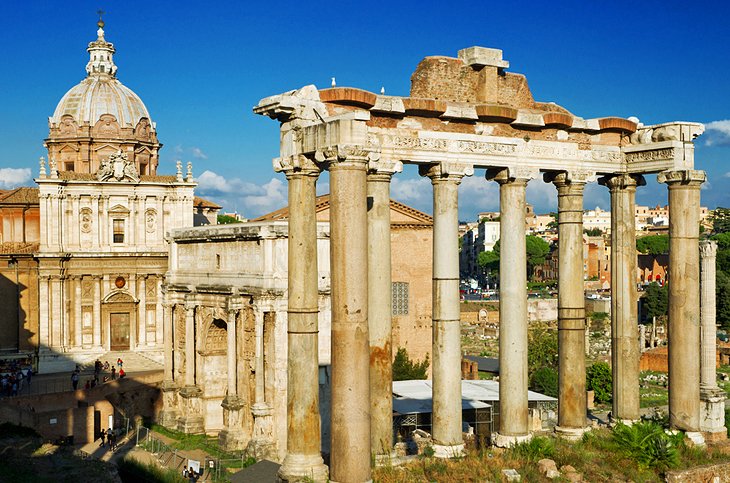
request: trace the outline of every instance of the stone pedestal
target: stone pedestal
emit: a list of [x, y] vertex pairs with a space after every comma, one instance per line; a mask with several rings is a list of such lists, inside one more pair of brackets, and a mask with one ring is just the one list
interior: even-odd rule
[[700, 319], [700, 292], [699, 288], [700, 270], [698, 241], [700, 214], [700, 188], [705, 179], [704, 171], [685, 170], [660, 172], [657, 181], [668, 184], [670, 217], [669, 224], [669, 259], [668, 342], [669, 384], [669, 420], [671, 428], [692, 432], [700, 431]]
[[252, 406], [252, 412], [254, 417], [253, 436], [246, 448], [246, 455], [253, 457], [258, 461], [266, 459], [278, 461], [278, 455], [276, 445], [273, 438], [273, 411], [270, 406], [264, 403], [257, 403]]
[[221, 405], [223, 409], [224, 428], [219, 434], [219, 443], [222, 448], [227, 451], [239, 451], [244, 449], [249, 439], [242, 428], [243, 413], [246, 409], [243, 400], [235, 396], [227, 396], [223, 401]]
[[204, 419], [202, 413], [202, 392], [197, 386], [185, 386], [179, 390], [179, 394], [181, 406], [181, 415], [177, 420], [177, 429], [184, 433], [191, 434], [204, 433]]
[[727, 429], [725, 426], [725, 406], [726, 394], [720, 389], [715, 390], [701, 391], [700, 412], [700, 429], [704, 434], [706, 442], [714, 442], [727, 439]]
[[180, 415], [178, 408], [178, 387], [172, 380], [168, 380], [162, 382], [161, 389], [163, 400], [163, 409], [158, 416], [158, 423], [168, 428], [175, 429], [177, 426], [177, 422]]

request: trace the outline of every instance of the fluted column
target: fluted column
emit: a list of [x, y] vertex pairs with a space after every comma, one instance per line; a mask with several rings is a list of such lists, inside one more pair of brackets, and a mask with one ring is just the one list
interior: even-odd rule
[[195, 317], [196, 303], [186, 299], [185, 304], [185, 376], [184, 381], [186, 386], [194, 386], [196, 381], [195, 376]]
[[669, 200], [669, 267], [668, 282], [669, 298], [668, 317], [669, 387], [669, 420], [671, 428], [694, 432], [699, 431], [700, 401], [700, 327], [699, 253], [700, 188], [706, 177], [704, 171], [687, 170], [660, 172], [657, 181], [668, 184]]
[[158, 419], [162, 425], [172, 428], [176, 427], [179, 414], [176, 394], [179, 388], [178, 381], [174, 381], [174, 358], [173, 349], [175, 338], [174, 329], [175, 325], [173, 319], [175, 311], [175, 304], [169, 292], [164, 293], [165, 300], [163, 304], [163, 324], [164, 358], [164, 376], [161, 388], [163, 398], [163, 407]]
[[239, 309], [237, 308], [229, 308], [228, 314], [227, 331], [227, 390], [228, 396], [237, 396], [237, 356], [236, 358], [237, 350], [236, 336], [237, 334], [237, 323], [236, 319], [238, 315]]
[[102, 348], [101, 325], [101, 289], [102, 277], [99, 275], [95, 275], [90, 279], [93, 286], [94, 296], [92, 308], [93, 340], [93, 345], [100, 350]]
[[237, 383], [238, 375], [237, 352], [237, 340], [239, 331], [237, 329], [237, 319], [242, 307], [241, 301], [237, 298], [231, 298], [228, 302], [227, 337], [227, 394], [222, 402], [223, 412], [224, 428], [219, 434], [219, 444], [228, 451], [235, 451], [244, 449], [248, 441], [243, 431], [242, 416], [244, 409], [244, 401], [238, 396]]
[[73, 297], [73, 323], [74, 331], [73, 346], [81, 349], [83, 340], [82, 337], [82, 315], [81, 276], [73, 276], [69, 278], [71, 280], [74, 292]]
[[289, 216], [288, 223], [288, 312], [287, 413], [287, 453], [277, 476], [285, 481], [296, 481], [308, 477], [317, 482], [327, 480], [328, 472], [321, 456], [320, 417], [319, 413], [318, 294], [318, 282], [316, 216], [315, 208], [316, 184], [320, 171], [314, 164], [302, 156], [289, 159], [283, 159], [281, 169], [286, 175], [288, 183]]
[[586, 408], [585, 335], [585, 303], [583, 273], [583, 192], [590, 173], [565, 172], [545, 175], [546, 180], [554, 183], [558, 191], [558, 329], [559, 373], [558, 424], [555, 429], [558, 435], [571, 439], [579, 439], [587, 427]]
[[706, 439], [714, 441], [727, 439], [727, 430], [725, 426], [725, 392], [717, 386], [716, 375], [716, 287], [716, 264], [717, 242], [709, 240], [704, 240], [699, 243], [700, 251], [701, 275], [700, 285], [701, 321], [701, 370], [700, 393], [701, 397], [700, 412], [700, 428], [705, 434]]
[[525, 228], [526, 212], [526, 184], [536, 173], [529, 172], [512, 172], [506, 169], [498, 171], [487, 171], [487, 179], [493, 179], [500, 184], [500, 302], [499, 354], [500, 370], [499, 398], [500, 402], [499, 431], [491, 437], [494, 444], [503, 447], [508, 447], [530, 439], [528, 419], [528, 376], [527, 351], [528, 341], [527, 318], [527, 288], [526, 232]]
[[367, 185], [368, 207], [367, 217], [368, 227], [368, 315], [370, 354], [370, 387], [371, 409], [370, 419], [371, 431], [371, 453], [375, 455], [391, 455], [393, 446], [392, 403], [392, 299], [390, 196], [390, 183], [393, 173], [402, 171], [402, 164], [398, 162], [387, 162], [380, 160], [370, 162], [368, 166]]
[[434, 452], [437, 457], [454, 457], [463, 455], [461, 385], [461, 333], [459, 287], [458, 241], [458, 187], [463, 177], [473, 174], [473, 167], [441, 163], [419, 166], [419, 174], [430, 177], [433, 188], [433, 239], [432, 312], [433, 394], [432, 431]]
[[327, 164], [330, 176], [330, 238], [332, 333], [331, 443], [330, 474], [331, 482], [365, 482], [371, 480], [370, 394], [369, 379], [370, 364], [368, 318], [368, 261], [367, 194], [366, 171], [370, 153], [360, 145], [337, 145], [319, 152], [316, 157]]
[[609, 188], [611, 200], [611, 308], [613, 399], [612, 416], [615, 421], [630, 423], [640, 418], [639, 378], [639, 364], [640, 354], [637, 330], [637, 259], [635, 229], [635, 195], [637, 186], [643, 186], [645, 182], [642, 175], [620, 175], [606, 176], [599, 179], [599, 183]]
[[143, 347], [147, 345], [146, 341], [147, 331], [147, 319], [146, 284], [148, 275], [140, 275], [137, 279], [137, 296], [139, 300], [138, 307], [137, 328], [138, 326], [137, 335], [138, 333], [137, 342], [137, 347]]

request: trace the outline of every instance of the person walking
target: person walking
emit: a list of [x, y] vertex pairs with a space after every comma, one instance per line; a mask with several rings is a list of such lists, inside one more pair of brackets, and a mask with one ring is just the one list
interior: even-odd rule
[[112, 367], [111, 372], [111, 379], [114, 380], [116, 379], [116, 368], [114, 367]]
[[78, 387], [79, 379], [79, 374], [78, 369], [74, 371], [73, 372], [71, 378], [73, 390], [76, 391]]
[[111, 451], [114, 451], [113, 432], [112, 428], [111, 427], [107, 429], [106, 437], [107, 435], [107, 442]]
[[100, 441], [101, 439], [100, 447], [104, 447], [106, 434], [105, 430], [102, 428], [100, 432]]

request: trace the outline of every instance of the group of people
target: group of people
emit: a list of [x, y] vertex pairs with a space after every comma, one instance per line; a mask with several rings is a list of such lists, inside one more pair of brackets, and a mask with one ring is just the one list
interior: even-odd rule
[[106, 430], [102, 429], [100, 432], [100, 447], [105, 447], [105, 442], [109, 448], [112, 452], [116, 450], [117, 446], [117, 434], [111, 427]]
[[182, 473], [183, 478], [188, 479], [190, 483], [196, 482], [199, 478], [203, 476], [202, 467], [200, 472], [196, 472], [194, 468], [191, 466], [189, 468], [184, 466]]
[[[117, 360], [116, 366], [112, 365], [106, 360], [103, 364], [98, 358], [94, 364], [94, 377], [87, 380], [83, 388], [87, 390], [96, 387], [96, 385], [100, 384], [100, 380], [101, 373], [110, 371], [110, 376], [104, 375], [101, 381], [105, 383], [110, 380], [123, 379], [126, 375], [126, 374], [123, 368], [123, 360], [119, 357]], [[71, 375], [71, 379], [73, 390], [77, 390], [81, 376], [81, 369], [78, 364]], [[117, 372], [117, 367], [119, 368]]]
[[19, 392], [25, 385], [30, 386], [32, 375], [33, 373], [30, 358], [25, 360], [3, 360], [0, 369], [0, 397], [5, 396], [17, 396]]

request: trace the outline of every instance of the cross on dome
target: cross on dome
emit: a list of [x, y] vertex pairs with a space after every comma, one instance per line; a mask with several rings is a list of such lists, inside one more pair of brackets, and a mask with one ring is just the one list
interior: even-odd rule
[[103, 11], [98, 10], [99, 17], [97, 35], [97, 40], [89, 43], [87, 50], [90, 55], [90, 59], [86, 66], [86, 71], [89, 76], [108, 76], [115, 77], [117, 68], [113, 61], [113, 56], [115, 49], [112, 43], [106, 41], [104, 37], [104, 32], [103, 28], [105, 24], [102, 19]]

